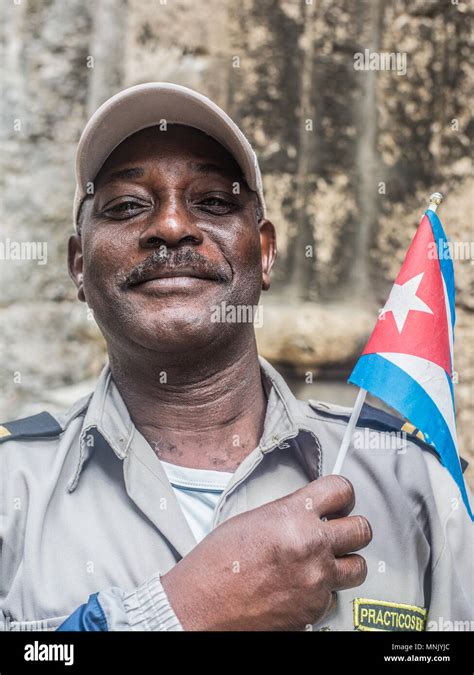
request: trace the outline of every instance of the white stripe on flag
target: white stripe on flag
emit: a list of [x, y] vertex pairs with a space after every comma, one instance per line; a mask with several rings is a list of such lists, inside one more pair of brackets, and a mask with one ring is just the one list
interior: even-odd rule
[[450, 432], [455, 445], [457, 448], [457, 441], [454, 410], [452, 403], [452, 398], [446, 372], [442, 367], [426, 359], [412, 355], [397, 353], [385, 353], [381, 352], [379, 355], [391, 362], [407, 373], [408, 375], [420, 385], [438, 408], [446, 423]]
[[442, 277], [444, 295], [446, 311], [448, 327], [448, 332], [450, 349], [451, 359], [451, 368], [453, 369], [454, 356], [453, 349], [453, 334], [452, 319], [449, 299], [445, 282], [443, 274], [441, 274], [441, 279]]

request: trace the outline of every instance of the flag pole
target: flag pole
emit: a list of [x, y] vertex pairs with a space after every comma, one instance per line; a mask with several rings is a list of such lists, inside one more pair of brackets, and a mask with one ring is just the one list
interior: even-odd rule
[[352, 439], [359, 416], [367, 394], [367, 390], [360, 388], [357, 397], [352, 413], [345, 431], [344, 435], [337, 457], [336, 462], [333, 469], [332, 474], [340, 474], [342, 466]]
[[[357, 423], [359, 417], [367, 394], [367, 390], [360, 388], [347, 426], [343, 438], [336, 460], [332, 473], [333, 475], [341, 473], [342, 466], [348, 451]], [[436, 192], [430, 195], [428, 208], [434, 212], [436, 212], [437, 208], [443, 200], [443, 194]]]

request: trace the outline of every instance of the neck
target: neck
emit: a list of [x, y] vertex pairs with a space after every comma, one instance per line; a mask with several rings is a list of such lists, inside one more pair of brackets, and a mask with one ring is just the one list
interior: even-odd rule
[[224, 353], [209, 355], [197, 354], [194, 359], [186, 361], [179, 354], [174, 361], [167, 354], [166, 361], [158, 355], [150, 359], [132, 359], [119, 355], [109, 348], [110, 365], [114, 380], [137, 428], [162, 460], [184, 466], [233, 472], [242, 461], [258, 444], [262, 434], [267, 401], [262, 384], [254, 334], [246, 344], [228, 349]]

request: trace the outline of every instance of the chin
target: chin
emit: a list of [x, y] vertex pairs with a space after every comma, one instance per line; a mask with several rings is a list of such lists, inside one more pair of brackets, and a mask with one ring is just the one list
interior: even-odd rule
[[151, 349], [168, 353], [176, 353], [204, 349], [231, 332], [229, 327], [217, 324], [212, 324], [209, 318], [209, 311], [200, 312], [194, 311], [185, 311], [183, 307], [178, 311], [174, 311], [170, 308], [159, 312], [154, 316], [147, 315], [144, 321], [136, 320], [133, 330], [136, 334], [137, 341], [145, 347]]

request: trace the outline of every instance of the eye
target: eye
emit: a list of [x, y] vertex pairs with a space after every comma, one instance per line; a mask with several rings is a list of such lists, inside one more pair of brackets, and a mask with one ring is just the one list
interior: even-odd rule
[[197, 204], [199, 208], [209, 213], [212, 213], [218, 215], [223, 215], [229, 213], [233, 211], [237, 208], [236, 204], [222, 197], [218, 196], [209, 196], [200, 200]]
[[107, 217], [118, 220], [122, 220], [131, 218], [142, 212], [148, 205], [134, 200], [129, 199], [118, 203], [113, 204], [112, 206], [108, 206], [103, 212]]

